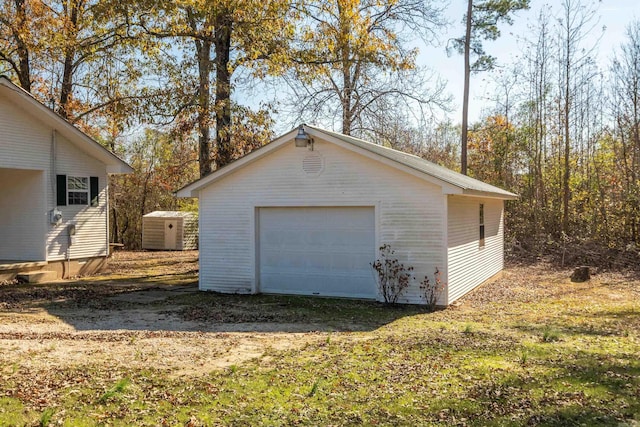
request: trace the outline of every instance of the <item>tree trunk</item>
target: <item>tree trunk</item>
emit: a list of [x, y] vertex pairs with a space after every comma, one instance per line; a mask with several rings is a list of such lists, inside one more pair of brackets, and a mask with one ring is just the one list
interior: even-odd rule
[[342, 133], [345, 135], [351, 135], [352, 121], [352, 117], [351, 104], [353, 93], [351, 86], [351, 69], [346, 63], [343, 69], [343, 83], [344, 81], [343, 93], [341, 97], [342, 111]]
[[[17, 51], [19, 62], [17, 73], [19, 81], [21, 87], [28, 92], [31, 92], [30, 65], [29, 50], [23, 39], [23, 34], [16, 34]], [[26, 7], [25, 0], [15, 0], [15, 4], [18, 22], [17, 25], [22, 31], [26, 31], [25, 27], [26, 23]]]
[[571, 58], [571, 51], [572, 47], [570, 34], [568, 31], [566, 42], [566, 55], [565, 70], [565, 95], [563, 108], [564, 130], [564, 140], [563, 177], [562, 181], [563, 189], [563, 201], [562, 230], [565, 234], [569, 234], [569, 212], [570, 190], [569, 182], [570, 178], [570, 121], [571, 102], [570, 97], [571, 67], [572, 63]]
[[65, 35], [67, 39], [65, 50], [63, 65], [63, 75], [58, 109], [57, 111], [59, 115], [66, 119], [70, 116], [69, 106], [72, 96], [74, 65], [74, 60], [76, 52], [75, 45], [77, 37], [77, 27], [79, 10], [82, 6], [82, 1], [70, 1], [71, 11], [66, 11], [69, 21], [69, 27], [68, 31]]
[[211, 109], [210, 100], [210, 75], [212, 66], [212, 62], [210, 56], [211, 42], [207, 40], [197, 42], [197, 55], [199, 76], [198, 91], [198, 109], [197, 120], [198, 124], [199, 166], [200, 178], [211, 172], [211, 153], [210, 128], [209, 126]]
[[468, 117], [469, 101], [470, 79], [470, 46], [473, 4], [473, 0], [468, 0], [468, 5], [466, 19], [466, 30], [464, 44], [464, 82], [463, 103], [461, 139], [461, 173], [467, 176], [467, 154], [468, 132]]
[[120, 241], [118, 229], [118, 218], [117, 209], [114, 207], [111, 208], [112, 214], [112, 222], [111, 220], [112, 228], [112, 236], [110, 240], [111, 242], [116, 243], [121, 243]]
[[59, 115], [66, 119], [69, 119], [69, 103], [72, 93], [72, 65], [74, 53], [72, 48], [68, 48], [65, 54], [63, 76], [59, 101], [58, 112]]
[[216, 124], [216, 151], [215, 160], [216, 168], [223, 167], [232, 161], [233, 151], [231, 140], [231, 72], [229, 68], [230, 62], [231, 38], [233, 21], [226, 11], [222, 11], [217, 15], [215, 25], [216, 79], [216, 97], [215, 102]]
[[[198, 66], [197, 119], [198, 131], [199, 171], [200, 178], [207, 175], [212, 171], [211, 162], [210, 118], [211, 112], [210, 80], [212, 67], [211, 52], [212, 41], [210, 37], [193, 38], [196, 48], [196, 58]], [[195, 34], [198, 32], [198, 25], [194, 16], [195, 14], [192, 8], [186, 8], [187, 19], [191, 28]]]

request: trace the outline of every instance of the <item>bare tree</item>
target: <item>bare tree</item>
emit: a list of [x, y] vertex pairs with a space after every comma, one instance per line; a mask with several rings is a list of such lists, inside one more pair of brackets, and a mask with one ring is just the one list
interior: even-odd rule
[[596, 45], [585, 49], [582, 45], [586, 37], [597, 25], [598, 21], [595, 8], [584, 4], [582, 0], [562, 0], [562, 16], [558, 19], [559, 27], [559, 80], [559, 117], [562, 128], [563, 153], [562, 160], [562, 232], [569, 234], [570, 207], [569, 206], [571, 197], [570, 182], [571, 171], [570, 158], [572, 143], [571, 125], [574, 118], [576, 88], [585, 82], [577, 71], [592, 59]]
[[396, 1], [358, 0], [332, 0], [328, 1], [312, 1], [298, 6], [304, 22], [298, 34], [299, 38], [294, 54], [296, 65], [290, 76], [289, 82], [296, 99], [295, 111], [298, 116], [305, 116], [314, 119], [323, 118], [340, 123], [342, 133], [349, 134], [373, 130], [378, 105], [390, 102], [389, 98], [399, 98], [423, 114], [430, 107], [446, 107], [449, 98], [444, 96], [443, 85], [438, 79], [416, 68], [417, 49], [407, 49], [406, 38], [418, 36], [430, 44], [436, 37], [436, 31], [444, 25], [441, 8], [436, 0], [400, 0]]
[[[464, 55], [464, 82], [461, 145], [461, 172], [467, 175], [467, 152], [469, 95], [471, 73], [492, 69], [496, 59], [486, 53], [482, 44], [482, 40], [496, 40], [500, 35], [497, 23], [504, 22], [512, 24], [511, 14], [518, 10], [529, 8], [529, 0], [489, 0], [479, 1], [468, 0], [467, 9], [464, 20], [465, 24], [465, 35], [453, 41], [457, 50]], [[475, 58], [473, 64], [471, 60], [472, 53]]]
[[639, 222], [640, 212], [640, 21], [636, 20], [627, 28], [627, 42], [621, 46], [621, 51], [615, 56], [611, 70], [613, 85], [613, 114], [616, 126], [617, 138], [620, 144], [620, 163], [622, 174], [624, 180], [625, 200], [624, 208], [627, 233], [629, 239], [634, 242], [640, 242], [640, 226]]

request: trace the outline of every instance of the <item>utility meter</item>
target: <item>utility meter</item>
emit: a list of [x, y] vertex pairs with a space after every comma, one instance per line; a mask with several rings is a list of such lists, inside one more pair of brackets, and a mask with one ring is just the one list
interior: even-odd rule
[[76, 224], [72, 223], [69, 223], [67, 227], [69, 239], [69, 245], [72, 245], [76, 243]]
[[59, 209], [55, 208], [49, 212], [50, 214], [50, 223], [57, 226], [61, 224], [62, 222], [62, 213]]

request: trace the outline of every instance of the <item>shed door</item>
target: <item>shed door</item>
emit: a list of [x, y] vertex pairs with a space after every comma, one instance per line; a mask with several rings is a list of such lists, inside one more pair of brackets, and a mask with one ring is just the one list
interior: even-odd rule
[[373, 207], [289, 207], [285, 208], [260, 208], [258, 222], [260, 291], [267, 293], [278, 293], [367, 298], [376, 299], [377, 290], [370, 264], [375, 258], [375, 220]]
[[173, 250], [177, 248], [177, 220], [173, 219], [165, 220], [164, 241], [164, 245], [165, 249]]

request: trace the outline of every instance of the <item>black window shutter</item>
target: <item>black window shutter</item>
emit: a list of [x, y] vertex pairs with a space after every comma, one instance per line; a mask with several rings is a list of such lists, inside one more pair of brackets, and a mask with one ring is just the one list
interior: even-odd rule
[[56, 175], [56, 179], [57, 185], [56, 184], [57, 194], [57, 206], [67, 206], [67, 175]]
[[90, 205], [95, 207], [99, 205], [99, 192], [98, 177], [90, 177]]

